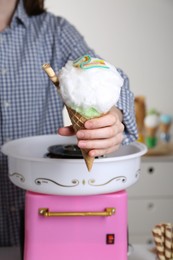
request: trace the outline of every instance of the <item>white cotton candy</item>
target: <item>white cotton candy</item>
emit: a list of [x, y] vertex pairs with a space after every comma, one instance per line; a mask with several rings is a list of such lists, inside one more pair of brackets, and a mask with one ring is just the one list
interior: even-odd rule
[[[114, 66], [110, 65], [109, 63], [105, 62], [109, 68], [98, 68], [82, 69], [74, 66], [72, 61], [68, 61], [65, 67], [63, 67], [58, 76], [59, 76], [60, 88], [61, 94], [65, 103], [70, 107], [79, 107], [83, 109], [88, 109], [92, 108], [96, 109], [100, 113], [105, 113], [110, 110], [110, 108], [116, 104], [119, 98], [122, 85], [124, 80]], [[94, 58], [91, 59], [94, 60]]]

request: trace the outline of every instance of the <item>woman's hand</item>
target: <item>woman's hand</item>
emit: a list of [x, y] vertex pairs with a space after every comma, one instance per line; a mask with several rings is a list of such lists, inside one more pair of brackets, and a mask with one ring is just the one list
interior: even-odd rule
[[[100, 156], [103, 155], [108, 154], [118, 149], [123, 139], [123, 136], [124, 126], [122, 123], [122, 115], [121, 111], [114, 107], [108, 112], [108, 113], [98, 118], [96, 118], [90, 119], [85, 122], [85, 127], [86, 129], [79, 130], [76, 134], [78, 140], [78, 144], [79, 148], [89, 150], [89, 155], [92, 157]], [[64, 135], [66, 136], [73, 135], [74, 133], [72, 126], [68, 127], [61, 128], [57, 131], [60, 135]]]

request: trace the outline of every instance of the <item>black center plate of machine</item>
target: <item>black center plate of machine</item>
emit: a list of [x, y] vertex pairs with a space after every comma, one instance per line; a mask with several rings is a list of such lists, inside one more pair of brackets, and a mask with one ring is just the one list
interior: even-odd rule
[[47, 152], [46, 157], [52, 158], [56, 158], [73, 159], [79, 159], [83, 158], [80, 148], [77, 145], [71, 144], [67, 145], [54, 145], [49, 147], [48, 150], [48, 154]]

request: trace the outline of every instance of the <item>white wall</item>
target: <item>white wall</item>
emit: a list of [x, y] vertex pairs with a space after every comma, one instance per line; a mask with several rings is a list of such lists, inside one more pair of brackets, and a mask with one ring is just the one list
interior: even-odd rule
[[83, 34], [88, 43], [98, 54], [118, 67], [122, 68], [129, 75], [131, 88], [135, 95], [145, 95], [148, 109], [154, 108], [163, 113], [169, 113], [173, 114], [173, 104], [172, 100], [173, 96], [173, 0], [83, 0], [46, 0], [47, 9], [55, 14], [63, 16], [76, 26], [79, 31]]

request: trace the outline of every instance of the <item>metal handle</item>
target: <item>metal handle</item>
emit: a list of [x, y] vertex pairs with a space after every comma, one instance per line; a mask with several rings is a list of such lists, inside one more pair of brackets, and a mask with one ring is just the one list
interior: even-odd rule
[[88, 216], [105, 216], [103, 217], [112, 216], [114, 213], [115, 215], [115, 208], [106, 208], [105, 211], [101, 212], [49, 212], [49, 209], [47, 208], [40, 208], [39, 211], [39, 215], [46, 217], [72, 217], [83, 216], [81, 217]]

